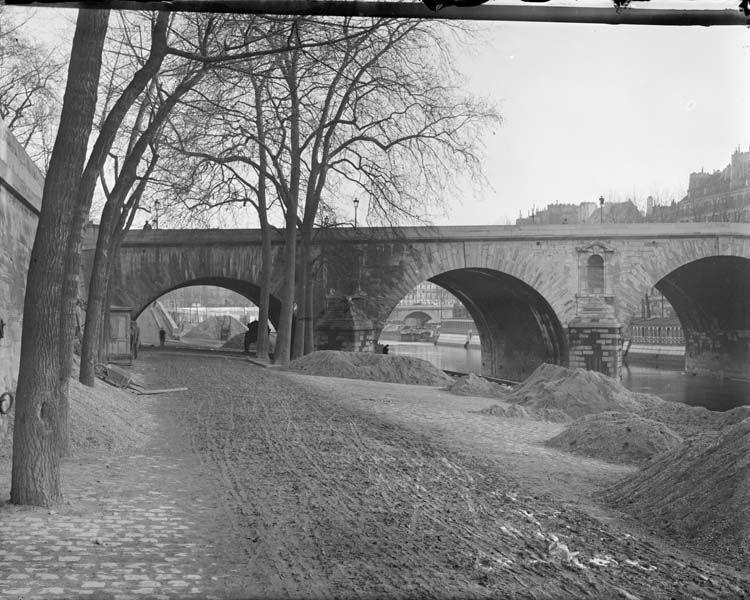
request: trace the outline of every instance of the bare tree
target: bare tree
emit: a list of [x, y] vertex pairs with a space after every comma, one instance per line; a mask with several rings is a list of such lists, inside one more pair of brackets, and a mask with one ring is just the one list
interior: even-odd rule
[[68, 338], [63, 317], [69, 309], [63, 290], [67, 283], [66, 265], [71, 241], [77, 235], [71, 215], [77, 211], [81, 200], [78, 194], [95, 110], [102, 51], [109, 15], [109, 10], [80, 10], [72, 48], [66, 88], [58, 131], [44, 188], [42, 207], [32, 253], [25, 295], [20, 367], [16, 399], [16, 418], [14, 432], [11, 501], [17, 504], [49, 505], [61, 499], [59, 468], [60, 454], [59, 445], [61, 422], [59, 411], [64, 357]]
[[[388, 222], [419, 219], [430, 199], [441, 201], [458, 169], [480, 176], [478, 152], [479, 129], [500, 120], [494, 110], [464, 96], [450, 78], [451, 68], [438, 24], [415, 21], [346, 19], [337, 25], [344, 33], [354, 30], [363, 33], [362, 40], [337, 32], [329, 25], [321, 27], [305, 23], [296, 28], [300, 46], [310, 40], [336, 36], [339, 40], [301, 51], [295, 62], [289, 60], [279, 65], [289, 103], [279, 105], [274, 117], [282, 124], [289, 117], [288, 156], [289, 180], [293, 189], [295, 168], [299, 170], [300, 229], [301, 238], [297, 325], [294, 356], [313, 348], [312, 240], [318, 213], [324, 194], [329, 205], [344, 202], [349, 205], [355, 193], [368, 197], [371, 217]], [[295, 116], [299, 114], [299, 142], [295, 138]], [[294, 212], [294, 207], [287, 203], [287, 211]]]
[[[273, 61], [233, 66], [234, 90], [253, 89], [212, 103], [207, 112], [223, 111], [200, 129], [211, 150], [187, 152], [193, 157], [210, 158], [224, 165], [241, 164], [256, 171], [255, 182], [262, 176], [284, 208], [286, 234], [285, 265], [282, 311], [275, 359], [282, 364], [298, 354], [312, 350], [312, 238], [322, 208], [329, 223], [338, 221], [337, 212], [342, 203], [349, 206], [355, 193], [369, 198], [369, 215], [375, 222], [419, 221], [430, 201], [438, 202], [450, 188], [458, 170], [477, 176], [479, 128], [500, 120], [494, 110], [463, 96], [454, 81], [444, 40], [439, 25], [410, 21], [358, 19], [328, 20], [288, 18], [285, 26], [268, 32], [267, 45], [285, 52]], [[295, 349], [291, 345], [291, 328], [295, 299], [297, 303]], [[296, 249], [298, 228], [301, 233], [299, 253]]]
[[[105, 322], [101, 317], [106, 315], [109, 280], [114, 259], [124, 234], [131, 225], [146, 184], [158, 158], [154, 145], [168, 114], [185, 94], [199, 81], [203, 74], [202, 66], [187, 71], [184, 78], [169, 92], [159, 99], [159, 105], [152, 113], [147, 126], [141, 131], [137, 122], [121, 169], [117, 172], [111, 189], [106, 189], [107, 199], [101, 217], [89, 288], [85, 327], [81, 350], [81, 362], [80, 381], [87, 385], [93, 385], [101, 329]], [[144, 175], [139, 176], [137, 170], [148, 149], [152, 151]]]
[[[165, 13], [156, 16], [149, 57], [136, 75], [141, 74], [156, 54], [160, 58], [151, 77], [158, 77], [159, 104], [148, 124], [142, 131], [133, 130], [122, 156], [122, 166], [103, 209], [88, 296], [88, 306], [82, 348], [80, 380], [85, 384], [94, 385], [94, 371], [102, 324], [101, 318], [106, 302], [111, 264], [118, 247], [123, 224], [132, 223], [132, 218], [124, 218], [126, 211], [137, 209], [137, 203], [131, 210], [125, 203], [131, 196], [130, 191], [139, 179], [137, 174], [138, 166], [148, 147], [157, 141], [163, 126], [173, 109], [179, 104], [188, 105], [192, 102], [184, 98], [208, 72], [228, 64], [260, 58], [280, 52], [265, 43], [266, 31], [256, 26], [255, 18], [244, 22], [216, 14], [195, 14], [176, 17], [171, 25], [169, 45], [160, 27], [156, 38], [157, 26]], [[128, 55], [138, 57], [140, 37], [128, 34], [130, 30], [126, 25], [122, 30], [127, 39]], [[159, 53], [153, 51], [158, 41]], [[123, 99], [121, 95], [114, 107]], [[196, 97], [203, 93], [196, 90]], [[169, 85], [171, 91], [165, 91]]]
[[64, 66], [54, 52], [32, 42], [23, 35], [21, 25], [13, 21], [5, 8], [0, 5], [0, 116], [30, 156], [42, 170], [46, 170], [49, 161], [60, 109], [58, 93], [61, 83]]

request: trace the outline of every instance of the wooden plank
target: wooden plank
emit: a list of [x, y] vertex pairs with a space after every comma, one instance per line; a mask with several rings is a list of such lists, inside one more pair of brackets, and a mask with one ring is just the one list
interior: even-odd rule
[[148, 390], [141, 388], [140, 390], [136, 389], [135, 391], [140, 395], [150, 395], [182, 391], [186, 391], [189, 389], [186, 387], [177, 387], [179, 388], [157, 389], [152, 390]]

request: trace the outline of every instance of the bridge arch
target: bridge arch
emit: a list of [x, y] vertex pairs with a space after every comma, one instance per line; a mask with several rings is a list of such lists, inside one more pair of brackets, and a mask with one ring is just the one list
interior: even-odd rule
[[421, 310], [415, 310], [405, 315], [403, 320], [407, 325], [412, 324], [421, 327], [427, 323], [432, 320], [432, 316], [426, 312]]
[[747, 379], [750, 360], [750, 244], [744, 236], [735, 235], [721, 236], [701, 236], [695, 239], [654, 239], [625, 247], [618, 269], [620, 273], [616, 300], [618, 317], [626, 327], [630, 318], [640, 314], [641, 301], [652, 287], [656, 288], [672, 306], [681, 323], [686, 342], [685, 368], [687, 372]]
[[440, 273], [429, 280], [445, 289], [458, 298], [468, 311], [477, 327], [481, 342], [483, 373], [487, 375], [520, 380], [525, 378], [542, 362], [561, 364], [567, 360], [567, 339], [564, 328], [549, 302], [534, 288], [514, 276], [492, 269], [466, 268]]
[[[549, 302], [532, 286], [516, 277], [495, 269], [483, 268], [460, 268], [444, 271], [433, 275], [427, 280], [447, 290], [465, 306], [477, 327], [477, 333], [481, 340], [482, 362], [482, 372], [486, 375], [510, 379], [524, 379], [542, 362], [564, 364], [567, 360], [567, 337], [562, 323]], [[390, 311], [386, 307], [382, 312], [388, 315]], [[393, 298], [394, 306], [401, 298]]]
[[[132, 317], [136, 318], [152, 303], [171, 291], [194, 286], [213, 286], [228, 289], [241, 295], [258, 306], [260, 302], [260, 287], [251, 282], [225, 277], [200, 277], [182, 282], [168, 287], [156, 285], [150, 286], [144, 286], [140, 289], [127, 291], [119, 288], [113, 292], [113, 304], [132, 307]], [[269, 319], [274, 327], [278, 326], [281, 307], [281, 301], [272, 294], [269, 298]]]
[[674, 308], [681, 323], [686, 341], [686, 368], [687, 372], [743, 378], [747, 378], [747, 368], [750, 363], [750, 259], [736, 256], [712, 256], [695, 260], [678, 267], [658, 281], [655, 286], [666, 298]]

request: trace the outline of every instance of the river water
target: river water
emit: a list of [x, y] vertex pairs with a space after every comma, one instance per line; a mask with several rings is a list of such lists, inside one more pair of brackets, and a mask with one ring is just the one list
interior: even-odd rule
[[[622, 383], [632, 391], [654, 394], [666, 400], [680, 402], [696, 406], [703, 406], [712, 410], [721, 411], [744, 405], [750, 405], [750, 382], [742, 382], [729, 380], [719, 381], [715, 378], [689, 375], [677, 370], [636, 365], [624, 365]], [[481, 351], [477, 349], [466, 349], [460, 347], [437, 346], [430, 343], [413, 343], [389, 342], [390, 353], [417, 357], [427, 360], [442, 369], [451, 371], [481, 373]]]

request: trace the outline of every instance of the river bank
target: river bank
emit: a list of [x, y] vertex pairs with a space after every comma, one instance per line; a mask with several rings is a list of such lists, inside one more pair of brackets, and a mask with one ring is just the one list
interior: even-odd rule
[[[547, 448], [545, 441], [559, 434], [566, 425], [522, 418], [505, 418], [481, 413], [499, 399], [455, 395], [437, 387], [322, 377], [264, 368], [235, 357], [190, 356], [146, 350], [132, 368], [148, 388], [189, 387], [187, 392], [141, 397], [132, 403], [133, 413], [154, 424], [147, 437], [125, 450], [89, 445], [62, 465], [67, 504], [52, 511], [0, 507], [1, 554], [10, 570], [0, 575], [2, 597], [95, 597], [236, 598], [282, 597], [411, 598], [739, 598], [750, 593], [750, 578], [698, 547], [688, 550], [600, 503], [597, 492], [637, 469]], [[9, 490], [8, 455], [0, 460], [0, 486]], [[99, 394], [110, 391], [100, 383]]]

